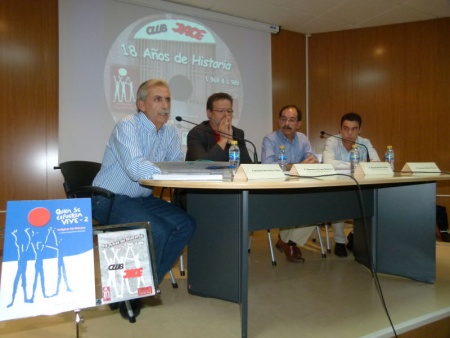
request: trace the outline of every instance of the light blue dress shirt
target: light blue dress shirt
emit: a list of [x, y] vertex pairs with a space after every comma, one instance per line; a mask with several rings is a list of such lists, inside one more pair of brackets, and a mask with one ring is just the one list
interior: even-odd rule
[[317, 157], [311, 146], [307, 136], [299, 132], [296, 132], [292, 141], [285, 137], [281, 130], [278, 130], [264, 137], [262, 147], [262, 163], [266, 164], [277, 163], [279, 147], [281, 145], [285, 145], [285, 152], [288, 163], [301, 163], [310, 154]]

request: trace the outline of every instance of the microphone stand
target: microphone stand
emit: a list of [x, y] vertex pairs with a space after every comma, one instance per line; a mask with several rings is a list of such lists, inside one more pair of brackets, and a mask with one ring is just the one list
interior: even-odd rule
[[237, 140], [245, 142], [251, 144], [253, 148], [254, 152], [254, 163], [257, 164], [258, 162], [258, 157], [256, 147], [253, 142], [249, 141], [249, 140], [231, 135], [230, 134], [215, 130], [210, 130], [203, 127], [202, 125], [186, 120], [179, 116], [176, 116], [176, 121], [189, 123], [193, 125], [198, 126], [204, 130], [210, 133], [216, 132], [217, 133], [225, 136], [234, 138]]
[[340, 137], [339, 137], [335, 135], [329, 134], [323, 131], [320, 132], [321, 136], [319, 137], [324, 138], [324, 135], [328, 135], [327, 136], [336, 138], [349, 143], [356, 144], [360, 146], [364, 147], [367, 153], [367, 162], [370, 162], [370, 157], [368, 148], [364, 144], [353, 141]]

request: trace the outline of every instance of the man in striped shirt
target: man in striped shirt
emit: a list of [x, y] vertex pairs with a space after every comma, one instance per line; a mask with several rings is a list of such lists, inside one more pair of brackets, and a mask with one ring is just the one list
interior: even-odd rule
[[[171, 100], [169, 86], [164, 80], [152, 79], [142, 83], [137, 92], [137, 113], [123, 118], [115, 127], [106, 146], [101, 168], [92, 185], [108, 189], [116, 194], [109, 220], [109, 224], [117, 224], [149, 221], [151, 225], [159, 282], [163, 278], [177, 260], [194, 233], [195, 223], [194, 219], [181, 209], [163, 200], [153, 196], [152, 190], [139, 184], [139, 179], [151, 179], [153, 174], [162, 172], [153, 162], [172, 161], [182, 161], [181, 143], [174, 126], [166, 124], [169, 117]], [[92, 200], [93, 217], [102, 224], [107, 224], [106, 217], [110, 199], [100, 196], [95, 196]]]

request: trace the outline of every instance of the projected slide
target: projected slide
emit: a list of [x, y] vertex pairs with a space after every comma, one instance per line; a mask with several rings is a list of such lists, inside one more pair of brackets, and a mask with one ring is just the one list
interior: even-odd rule
[[162, 78], [168, 80], [172, 96], [172, 107], [171, 120], [178, 116], [199, 122], [206, 119], [205, 109], [206, 99], [210, 94], [223, 90], [233, 96], [235, 112], [234, 123], [237, 124], [242, 107], [243, 88], [241, 75], [237, 62], [228, 47], [216, 33], [204, 25], [189, 18], [172, 14], [156, 14], [136, 21], [123, 30], [112, 45], [107, 58], [104, 71], [105, 91], [106, 100], [113, 117], [116, 122], [125, 115], [136, 112], [135, 95], [138, 86], [144, 81], [151, 78]]
[[252, 21], [224, 16], [166, 2], [155, 1], [156, 8], [152, 7], [153, 0], [146, 6], [132, 0], [59, 0], [59, 75], [59, 162], [76, 159], [101, 162], [106, 144], [115, 125], [125, 115], [136, 113], [136, 92], [141, 83], [152, 78], [161, 78], [168, 82], [172, 97], [171, 115], [168, 123], [175, 125], [182, 142], [181, 151], [186, 152], [185, 138], [192, 125], [185, 122], [176, 122], [175, 117], [180, 116], [186, 120], [199, 123], [207, 119], [206, 108], [207, 97], [216, 92], [228, 92], [234, 99], [234, 112], [233, 125], [245, 131], [245, 137], [260, 147], [263, 137], [272, 131], [271, 95], [272, 91], [271, 66], [270, 32], [259, 24], [255, 28]]

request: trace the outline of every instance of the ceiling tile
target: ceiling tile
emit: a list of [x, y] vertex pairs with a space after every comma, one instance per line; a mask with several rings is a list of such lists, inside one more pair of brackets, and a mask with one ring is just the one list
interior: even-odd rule
[[[345, 30], [355, 28], [360, 28], [399, 23], [425, 20], [435, 18], [450, 17], [450, 0], [224, 0], [162, 0], [160, 1], [176, 3], [261, 22], [278, 25], [285, 29], [302, 33], [313, 33]], [[150, 5], [157, 0], [135, 0], [139, 3], [146, 2]]]
[[[266, 1], [256, 0], [228, 0], [226, 1], [218, 1], [212, 6], [212, 10], [217, 12], [224, 13], [235, 16], [263, 22], [260, 18], [262, 14], [270, 12], [277, 6]], [[271, 22], [267, 22], [267, 23], [275, 24]]]
[[400, 6], [385, 1], [373, 0], [364, 2], [360, 0], [349, 0], [322, 15], [323, 18], [344, 24], [356, 27], [361, 23], [369, 20], [376, 16]]
[[404, 6], [402, 7], [398, 7], [386, 12], [381, 15], [375, 16], [371, 19], [363, 23], [365, 27], [369, 27], [387, 25], [399, 23], [403, 23], [416, 21], [429, 20], [435, 18], [431, 15], [415, 9]]
[[286, 0], [281, 6], [288, 8], [288, 9], [309, 14], [315, 16], [320, 16], [334, 8], [346, 2], [348, 0], [313, 0], [315, 1], [305, 0], [301, 1], [295, 0]]
[[442, 17], [446, 17], [450, 16], [450, 0], [432, 0], [434, 1], [426, 0], [408, 0], [405, 4], [406, 6], [420, 10], [426, 13], [432, 14], [436, 16], [437, 18]]
[[282, 7], [278, 7], [267, 13], [262, 13], [261, 17], [264, 21], [269, 23], [278, 25], [282, 27], [282, 29], [293, 30], [293, 28], [310, 21], [314, 18], [312, 15], [296, 12]]

